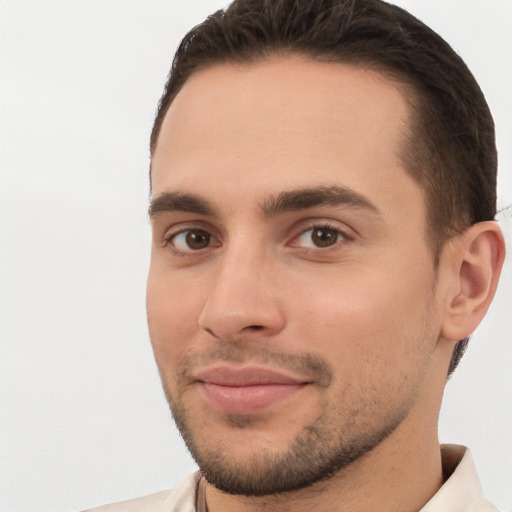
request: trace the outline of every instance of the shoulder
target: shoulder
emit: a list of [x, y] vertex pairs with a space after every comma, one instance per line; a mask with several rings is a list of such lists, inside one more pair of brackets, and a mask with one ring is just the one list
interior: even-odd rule
[[195, 512], [196, 508], [195, 506], [197, 486], [201, 476], [199, 472], [195, 472], [186, 478], [173, 490], [166, 490], [133, 499], [96, 507], [82, 512]]
[[140, 512], [152, 510], [158, 510], [158, 505], [164, 504], [173, 491], [169, 490], [166, 490], [133, 499], [123, 501], [97, 507], [82, 512], [114, 512], [118, 511], [131, 512]]

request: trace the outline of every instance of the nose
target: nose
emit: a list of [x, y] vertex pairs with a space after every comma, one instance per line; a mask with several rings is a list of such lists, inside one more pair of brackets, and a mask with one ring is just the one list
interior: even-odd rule
[[281, 331], [286, 323], [284, 313], [281, 307], [276, 287], [273, 265], [261, 251], [250, 255], [247, 250], [227, 250], [215, 265], [215, 269], [211, 278], [208, 294], [199, 318], [199, 327], [215, 338], [230, 342], [240, 342], [255, 338], [259, 339], [274, 335]]

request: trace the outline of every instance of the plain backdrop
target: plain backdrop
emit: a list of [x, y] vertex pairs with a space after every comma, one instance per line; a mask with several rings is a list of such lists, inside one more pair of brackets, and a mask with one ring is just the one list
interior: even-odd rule
[[[0, 5], [1, 140], [0, 157], [0, 306], [1, 322], [0, 511], [5, 512], [67, 512], [170, 488], [195, 468], [173, 424], [159, 384], [146, 327], [144, 296], [149, 256], [150, 235], [146, 212], [148, 200], [148, 140], [155, 110], [177, 44], [184, 32], [225, 3], [217, 0], [1, 0]], [[512, 269], [509, 255], [495, 302], [452, 380], [448, 384], [440, 422], [440, 440], [471, 446], [486, 495], [506, 512], [512, 511]], [[444, 36], [464, 58], [482, 86], [495, 117], [500, 158], [499, 207], [512, 204], [512, 0], [397, 1]], [[498, 217], [512, 249], [512, 213], [502, 212]]]

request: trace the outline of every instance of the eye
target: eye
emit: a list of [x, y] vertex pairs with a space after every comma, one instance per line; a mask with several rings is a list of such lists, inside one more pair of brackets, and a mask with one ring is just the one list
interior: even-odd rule
[[299, 236], [297, 238], [293, 245], [308, 248], [326, 248], [332, 246], [346, 238], [340, 230], [329, 226], [315, 226], [306, 230]]
[[172, 235], [168, 238], [167, 242], [179, 251], [198, 251], [213, 245], [217, 246], [218, 244], [216, 241], [208, 231], [201, 229], [188, 229]]

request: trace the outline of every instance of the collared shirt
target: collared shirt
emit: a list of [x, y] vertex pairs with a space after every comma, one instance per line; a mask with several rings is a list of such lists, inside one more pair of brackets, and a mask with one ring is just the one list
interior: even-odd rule
[[[446, 480], [444, 484], [420, 512], [499, 512], [497, 508], [484, 498], [469, 449], [456, 445], [441, 445], [443, 470]], [[203, 481], [200, 472], [195, 472], [184, 480], [172, 491], [163, 491], [143, 497], [90, 509], [83, 512], [207, 512], [204, 479]]]

